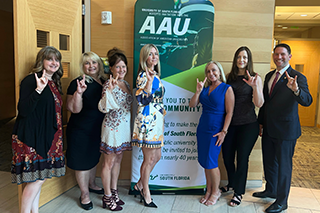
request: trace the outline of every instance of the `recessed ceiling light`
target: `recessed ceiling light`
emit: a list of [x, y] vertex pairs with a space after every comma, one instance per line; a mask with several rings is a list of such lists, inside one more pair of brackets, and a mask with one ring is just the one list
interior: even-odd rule
[[307, 14], [303, 14], [300, 16], [305, 17], [307, 16]]
[[282, 27], [282, 25], [277, 25], [277, 27]]
[[283, 29], [287, 29], [289, 28], [285, 26], [283, 27], [281, 28]]

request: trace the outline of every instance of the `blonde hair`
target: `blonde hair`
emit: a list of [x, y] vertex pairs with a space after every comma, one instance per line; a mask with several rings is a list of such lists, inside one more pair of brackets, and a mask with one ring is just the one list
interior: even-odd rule
[[[220, 80], [225, 83], [226, 81], [226, 79], [222, 65], [217, 61], [211, 61], [207, 63], [205, 67], [205, 76], [207, 71], [207, 70], [209, 66], [209, 65], [214, 64], [219, 68], [220, 74]], [[207, 78], [206, 82], [205, 83], [204, 87], [207, 87], [213, 83]]]
[[80, 65], [80, 71], [81, 75], [85, 74], [85, 80], [87, 83], [91, 83], [93, 82], [93, 78], [90, 76], [84, 73], [83, 68], [84, 64], [90, 59], [93, 61], [97, 62], [99, 66], [98, 65], [99, 69], [98, 79], [102, 78], [105, 79], [104, 70], [104, 68], [103, 63], [101, 59], [96, 53], [92, 52], [87, 52], [83, 53], [81, 58]]
[[[148, 58], [152, 48], [155, 48], [159, 56], [159, 52], [157, 47], [153, 44], [145, 44], [140, 51], [139, 65], [138, 72], [138, 73], [143, 70], [146, 71], [147, 71], [148, 68], [146, 63], [147, 59]], [[154, 69], [158, 74], [159, 78], [161, 74], [160, 65], [160, 56], [157, 64], [154, 68]]]

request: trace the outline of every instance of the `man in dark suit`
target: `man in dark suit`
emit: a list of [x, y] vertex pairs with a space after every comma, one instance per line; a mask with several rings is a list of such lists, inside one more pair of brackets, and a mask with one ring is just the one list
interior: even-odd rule
[[301, 136], [301, 128], [298, 113], [298, 104], [305, 106], [310, 106], [312, 102], [312, 97], [309, 92], [308, 87], [307, 80], [305, 76], [291, 67], [289, 63], [292, 56], [290, 46], [286, 44], [279, 44], [274, 48], [273, 59], [277, 69], [266, 74], [263, 91], [265, 101], [259, 112], [258, 119], [260, 126], [260, 137], [262, 134], [262, 146], [264, 173], [266, 182], [265, 191], [252, 193], [254, 197], [265, 198], [267, 197], [276, 199], [274, 203], [267, 208], [265, 212], [272, 213], [277, 213], [287, 209], [287, 202], [291, 184], [292, 166], [292, 159], [297, 138]]

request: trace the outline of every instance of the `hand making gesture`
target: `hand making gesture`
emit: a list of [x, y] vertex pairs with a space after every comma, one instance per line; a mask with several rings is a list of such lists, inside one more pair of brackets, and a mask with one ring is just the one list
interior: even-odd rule
[[293, 91], [293, 92], [297, 92], [299, 88], [298, 86], [297, 79], [297, 74], [294, 78], [288, 75], [287, 70], [285, 73], [288, 80], [287, 87]]
[[44, 68], [42, 76], [39, 78], [35, 72], [36, 83], [37, 85], [37, 90], [42, 91], [43, 91], [43, 90], [46, 86], [48, 82], [48, 80], [46, 76], [45, 77], [46, 71]]
[[83, 74], [82, 80], [79, 81], [77, 78], [77, 93], [81, 95], [86, 91], [87, 87], [86, 83], [85, 82], [85, 74]]
[[146, 76], [148, 81], [151, 82], [152, 82], [155, 74], [155, 72], [149, 69], [146, 71]]
[[111, 76], [113, 75], [110, 75], [109, 84], [108, 90], [109, 89], [111, 91], [116, 87], [114, 86], [118, 85], [118, 74], [115, 79]]
[[244, 81], [250, 86], [253, 88], [257, 86], [257, 82], [258, 76], [257, 78], [258, 74], [256, 72], [256, 75], [254, 77], [250, 75], [249, 71], [247, 69], [246, 72], [248, 76], [248, 81], [247, 79], [243, 79], [243, 81]]
[[197, 83], [196, 92], [199, 93], [201, 92], [207, 79], [207, 77], [205, 77], [204, 81], [200, 81], [200, 83], [197, 77]]

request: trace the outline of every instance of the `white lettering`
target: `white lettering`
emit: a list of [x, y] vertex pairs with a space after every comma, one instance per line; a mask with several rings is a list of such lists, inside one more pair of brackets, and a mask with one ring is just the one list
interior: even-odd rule
[[150, 32], [150, 34], [154, 34], [155, 32], [155, 18], [152, 16], [147, 16], [147, 17], [140, 30], [139, 33], [143, 33], [147, 30], [151, 31]]
[[172, 27], [171, 22], [171, 18], [167, 17], [165, 17], [161, 23], [156, 33], [156, 34], [160, 34], [164, 31], [168, 32], [167, 33], [167, 35], [172, 35], [172, 31], [171, 29]]
[[174, 34], [179, 36], [183, 35], [187, 32], [190, 22], [191, 19], [190, 18], [186, 18], [185, 22], [184, 23], [183, 29], [179, 32], [179, 27], [181, 18], [177, 18], [175, 21], [174, 27], [173, 30]]
[[[139, 32], [141, 34], [145, 33], [145, 31], [150, 31], [150, 34], [158, 34], [158, 35], [162, 33], [162, 32], [166, 32], [167, 35], [172, 35], [172, 19], [169, 17], [164, 17], [159, 27], [155, 33], [155, 17], [153, 16], [147, 16], [147, 17], [142, 26]], [[176, 18], [174, 23], [173, 32], [175, 35], [180, 36], [184, 35], [187, 31], [188, 30], [191, 19], [190, 18], [186, 18], [184, 22], [183, 27], [181, 31], [179, 31], [180, 21], [181, 23], [181, 18]]]

